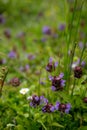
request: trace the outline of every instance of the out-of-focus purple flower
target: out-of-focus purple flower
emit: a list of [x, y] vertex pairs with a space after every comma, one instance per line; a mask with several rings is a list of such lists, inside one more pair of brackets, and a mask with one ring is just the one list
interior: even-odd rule
[[53, 59], [51, 56], [49, 59], [49, 63], [47, 64], [46, 69], [49, 73], [50, 72], [54, 71], [57, 66], [58, 66], [58, 62], [55, 62], [54, 64]]
[[65, 80], [62, 79], [64, 75], [62, 72], [59, 76], [56, 76], [52, 77], [52, 78], [51, 82], [52, 80], [52, 85], [51, 89], [54, 91], [62, 90], [65, 85]]
[[52, 34], [53, 39], [54, 38], [58, 38], [58, 34]]
[[80, 59], [79, 59], [75, 62], [73, 62], [72, 67], [72, 69], [75, 69], [76, 66], [79, 66], [79, 64], [82, 66], [80, 67], [85, 67], [86, 64], [85, 61], [83, 61], [80, 63]]
[[0, 15], [0, 24], [4, 24], [5, 23], [5, 19], [3, 15]]
[[12, 51], [11, 50], [8, 54], [8, 57], [12, 59], [16, 58], [16, 52]]
[[17, 38], [23, 38], [25, 36], [25, 32], [20, 32], [17, 34]]
[[35, 55], [33, 54], [28, 54], [27, 57], [30, 61], [31, 60], [35, 59]]
[[51, 30], [49, 26], [44, 26], [42, 30], [43, 33], [47, 35], [50, 35], [51, 34]]
[[30, 100], [30, 106], [33, 107], [37, 107], [38, 105], [47, 104], [48, 102], [49, 101], [45, 98], [43, 97], [45, 96], [40, 96], [40, 97], [36, 95], [33, 95], [31, 99]]
[[60, 31], [64, 31], [66, 26], [64, 25], [66, 24], [60, 24], [58, 28]]
[[26, 71], [29, 70], [30, 66], [27, 64], [26, 63], [25, 68]]
[[86, 65], [85, 61], [82, 61], [81, 64], [82, 68], [83, 67]]
[[47, 39], [45, 38], [41, 38], [41, 42], [43, 42], [43, 43], [47, 41]]
[[84, 44], [82, 44], [84, 43], [80, 41], [79, 44], [80, 49], [83, 49]]
[[11, 30], [10, 29], [6, 29], [4, 32], [4, 34], [6, 37], [6, 38], [10, 39], [11, 37]]
[[58, 102], [56, 102], [55, 109], [56, 110], [61, 111], [59, 112], [67, 113], [68, 114], [71, 108], [71, 104], [70, 103], [66, 104]]
[[6, 59], [0, 59], [0, 65], [5, 64], [6, 63]]
[[53, 80], [53, 76], [49, 75], [51, 76], [48, 77], [51, 82]]
[[83, 100], [84, 103], [87, 103], [87, 97], [84, 97]]
[[56, 102], [55, 109], [56, 110], [60, 109], [59, 108], [60, 102]]
[[71, 104], [69, 103], [67, 104], [66, 105], [65, 113], [67, 113], [68, 114], [71, 108]]
[[30, 66], [27, 64], [24, 66], [20, 66], [19, 70], [20, 68], [20, 71], [23, 71], [24, 72], [29, 70]]
[[47, 113], [49, 113], [54, 112], [55, 108], [53, 105], [54, 104], [46, 104], [46, 105], [42, 107], [42, 112]]
[[45, 78], [41, 79], [40, 78], [40, 83], [41, 85], [45, 85], [46, 80], [45, 82], [46, 79]]
[[10, 82], [12, 86], [16, 87], [20, 85], [20, 79], [16, 77], [15, 77], [11, 79]]
[[86, 35], [85, 32], [79, 32], [79, 34], [80, 40], [84, 39]]

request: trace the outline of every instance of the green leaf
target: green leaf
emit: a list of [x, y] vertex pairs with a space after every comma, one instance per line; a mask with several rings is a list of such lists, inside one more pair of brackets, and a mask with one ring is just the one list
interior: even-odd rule
[[65, 127], [56, 122], [54, 122], [50, 125], [53, 126], [64, 128]]
[[47, 130], [46, 126], [45, 126], [41, 120], [36, 121], [38, 122], [42, 125], [45, 130]]
[[8, 126], [6, 127], [11, 127], [16, 125], [10, 123], [6, 125]]
[[87, 126], [83, 126], [78, 129], [79, 130], [87, 130]]

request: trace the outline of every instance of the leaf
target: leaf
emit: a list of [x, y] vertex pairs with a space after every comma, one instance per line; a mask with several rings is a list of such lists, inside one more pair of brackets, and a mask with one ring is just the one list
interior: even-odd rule
[[8, 126], [6, 127], [11, 127], [16, 125], [10, 123], [6, 125]]
[[87, 126], [83, 126], [78, 129], [79, 130], [87, 130]]
[[45, 126], [41, 120], [36, 121], [38, 122], [42, 125], [45, 130], [47, 130], [46, 126]]
[[54, 126], [63, 128], [65, 127], [56, 122], [54, 122], [50, 125]]

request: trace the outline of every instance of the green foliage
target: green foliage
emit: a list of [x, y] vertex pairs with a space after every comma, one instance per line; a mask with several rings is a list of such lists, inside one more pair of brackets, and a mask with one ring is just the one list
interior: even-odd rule
[[[87, 51], [87, 28], [86, 24], [87, 18], [86, 16], [87, 12], [87, 0], [80, 0], [46, 0], [43, 1], [39, 0], [23, 0], [25, 1], [17, 0], [0, 0], [0, 62], [0, 130], [87, 130], [87, 101], [84, 101], [84, 98], [87, 97]], [[64, 104], [71, 103], [71, 108], [68, 114], [64, 111], [56, 110], [54, 112], [44, 113], [42, 111], [43, 104], [41, 104], [35, 108], [31, 107], [29, 101], [27, 98], [33, 95], [37, 95], [39, 96], [44, 95], [54, 107], [57, 101]], [[58, 76], [62, 71], [64, 74], [64, 79], [66, 82], [63, 90], [53, 91], [51, 90], [52, 82], [48, 77], [51, 76]], [[54, 71], [50, 73], [46, 71], [46, 67], [48, 64], [50, 57], [53, 57], [53, 64], [58, 60], [58, 67], [53, 69]], [[77, 79], [74, 75], [74, 70], [72, 67], [74, 61], [76, 66], [80, 66], [82, 70], [82, 77]], [[20, 86], [12, 86], [11, 78], [18, 77], [20, 80]], [[48, 26], [51, 30], [51, 34], [47, 35], [42, 32], [44, 26]], [[12, 50], [16, 54], [12, 57], [8, 55]], [[64, 30], [59, 29], [61, 24], [64, 24], [65, 26]], [[23, 88], [28, 88], [29, 90], [28, 92], [24, 91], [20, 92]], [[82, 60], [86, 63], [84, 67], [82, 67]], [[82, 42], [83, 48], [78, 44]], [[3, 18], [6, 21], [3, 24]], [[18, 83], [15, 80], [14, 83]]]

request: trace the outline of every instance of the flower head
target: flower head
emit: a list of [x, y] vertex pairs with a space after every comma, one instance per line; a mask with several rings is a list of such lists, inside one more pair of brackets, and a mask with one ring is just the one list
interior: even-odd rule
[[84, 103], [87, 103], [87, 97], [84, 97], [83, 100]]
[[4, 24], [5, 23], [5, 19], [3, 15], [0, 14], [0, 24]]
[[11, 38], [11, 30], [10, 29], [6, 29], [4, 32], [5, 37], [9, 39]]
[[45, 96], [40, 96], [34, 95], [29, 99], [30, 101], [30, 106], [33, 107], [37, 107], [39, 105], [43, 104], [47, 104], [48, 102], [49, 101], [45, 98], [43, 97]]
[[60, 24], [58, 28], [59, 28], [60, 31], [64, 31], [65, 29], [65, 24]]
[[51, 79], [52, 83], [52, 89], [53, 91], [62, 90], [65, 85], [65, 80], [62, 79], [64, 75], [62, 72], [59, 76], [55, 76], [51, 78], [52, 80]]
[[20, 91], [21, 94], [25, 95], [29, 90], [29, 88], [22, 88]]
[[71, 108], [71, 104], [69, 103], [65, 104], [63, 103], [57, 102], [56, 101], [55, 110], [61, 111], [59, 112], [67, 113], [68, 114]]
[[11, 50], [8, 54], [8, 57], [12, 59], [16, 58], [16, 52], [12, 51]]
[[42, 111], [45, 113], [49, 113], [54, 112], [55, 108], [53, 105], [54, 104], [46, 104], [46, 105], [42, 107]]
[[10, 80], [11, 85], [16, 87], [20, 85], [20, 82], [19, 78], [15, 77]]
[[51, 34], [51, 30], [49, 26], [44, 26], [42, 30], [43, 33], [47, 35], [50, 35]]
[[81, 78], [83, 73], [82, 71], [82, 67], [78, 66], [77, 65], [74, 69], [74, 77], [79, 78]]
[[58, 62], [55, 62], [54, 64], [53, 59], [51, 56], [49, 59], [49, 63], [47, 64], [46, 69], [49, 73], [50, 72], [54, 71], [57, 66], [58, 66]]

